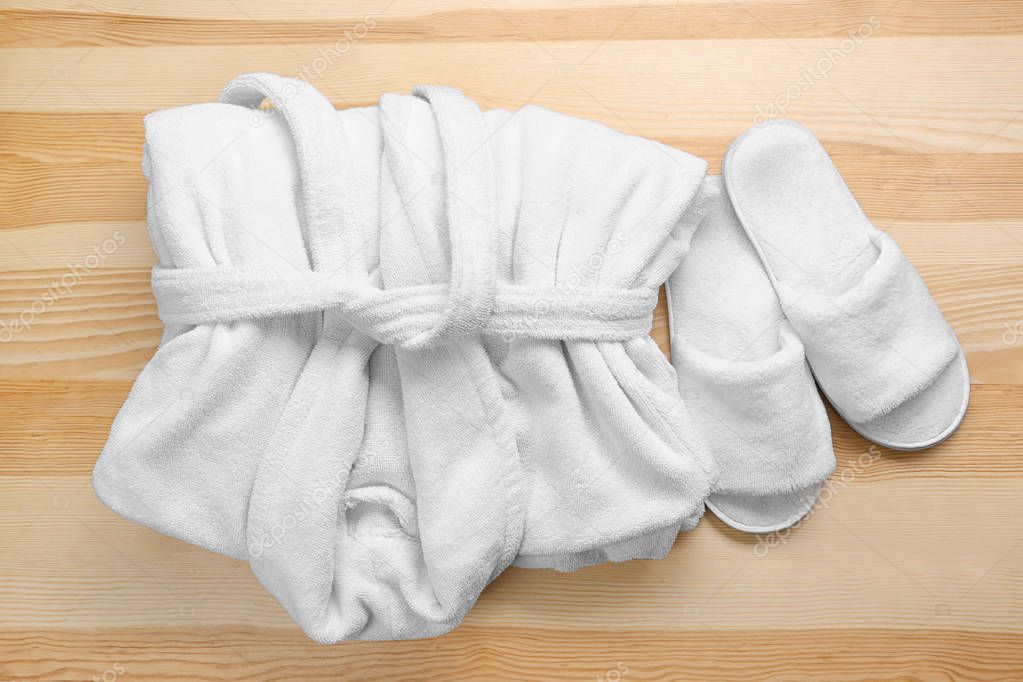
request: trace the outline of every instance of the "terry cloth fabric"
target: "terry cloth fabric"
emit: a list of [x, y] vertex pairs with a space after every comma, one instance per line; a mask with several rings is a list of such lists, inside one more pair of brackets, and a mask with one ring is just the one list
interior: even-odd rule
[[[256, 575], [311, 637], [324, 643], [352, 639], [401, 639], [437, 635], [457, 625], [488, 582], [512, 562], [566, 569], [600, 561], [664, 555], [679, 529], [696, 524], [716, 471], [692, 439], [672, 370], [647, 335], [658, 287], [682, 258], [696, 221], [687, 211], [706, 170], [705, 162], [673, 149], [536, 107], [484, 113], [454, 89], [421, 86], [411, 95], [384, 95], [378, 106], [336, 112], [310, 84], [264, 73], [233, 80], [220, 102], [167, 110], [147, 116], [143, 168], [149, 180], [149, 228], [158, 259], [152, 283], [166, 331], [159, 350], [142, 372], [117, 418], [94, 473], [95, 491], [117, 513], [178, 538], [248, 561]], [[254, 109], [267, 96], [275, 111]]]

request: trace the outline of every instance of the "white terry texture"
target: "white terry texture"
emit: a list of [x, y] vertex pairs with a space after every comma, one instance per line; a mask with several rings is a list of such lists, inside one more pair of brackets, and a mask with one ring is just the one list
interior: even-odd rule
[[778, 120], [751, 129], [732, 144], [724, 163], [724, 175], [735, 211], [765, 263], [789, 320], [805, 345], [807, 358], [824, 392], [847, 421], [857, 424], [883, 417], [930, 387], [960, 353], [958, 342], [919, 275], [889, 235], [875, 228], [863, 213], [822, 146], [809, 130], [792, 121]]
[[[455, 90], [418, 87], [414, 95], [385, 95], [378, 106], [336, 112], [310, 84], [254, 73], [231, 82], [221, 103], [189, 106], [148, 115], [143, 164], [149, 182], [149, 233], [159, 261], [152, 278], [165, 331], [160, 348], [138, 377], [94, 470], [94, 488], [106, 504], [124, 516], [175, 537], [250, 562], [254, 572], [310, 637], [320, 641], [429, 637], [455, 628], [487, 583], [511, 563], [569, 569], [600, 561], [663, 556], [678, 531], [696, 524], [717, 471], [693, 438], [672, 369], [646, 334], [657, 289], [685, 253], [696, 222], [686, 213], [707, 168], [703, 161], [668, 147], [536, 107], [482, 113]], [[266, 94], [277, 111], [253, 111]]]
[[792, 525], [808, 511], [820, 485], [836, 466], [828, 418], [805, 360], [803, 346], [786, 320], [763, 266], [735, 216], [720, 176], [707, 176], [698, 199], [706, 205], [705, 215], [693, 238], [689, 254], [668, 281], [672, 359], [692, 422], [721, 471], [708, 505], [728, 524], [745, 530], [770, 531]]

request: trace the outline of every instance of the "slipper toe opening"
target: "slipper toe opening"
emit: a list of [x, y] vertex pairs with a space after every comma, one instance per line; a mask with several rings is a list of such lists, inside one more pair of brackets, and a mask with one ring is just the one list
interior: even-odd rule
[[715, 494], [708, 498], [706, 505], [722, 522], [740, 531], [750, 533], [768, 533], [782, 530], [797, 524], [810, 512], [824, 483], [816, 483], [799, 491], [792, 493], [753, 496], [749, 495], [723, 494]]
[[901, 450], [919, 450], [938, 444], [953, 433], [964, 418], [969, 397], [969, 372], [962, 350], [956, 358], [946, 367], [930, 387], [886, 414], [866, 422], [850, 423], [855, 430], [867, 439], [889, 448]]

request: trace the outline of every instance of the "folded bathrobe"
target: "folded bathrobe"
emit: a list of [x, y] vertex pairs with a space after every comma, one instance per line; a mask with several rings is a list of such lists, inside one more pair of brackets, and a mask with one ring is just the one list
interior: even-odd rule
[[[707, 165], [684, 152], [536, 107], [485, 113], [454, 89], [422, 86], [412, 95], [384, 95], [377, 106], [336, 112], [310, 84], [264, 73], [233, 80], [220, 102], [160, 111], [147, 117], [143, 167], [149, 182], [149, 230], [158, 261], [151, 280], [165, 330], [158, 352], [142, 371], [115, 422], [93, 475], [96, 492], [116, 512], [167, 534], [250, 562], [252, 570], [310, 636], [319, 641], [429, 637], [456, 626], [490, 580], [511, 564], [568, 569], [600, 561], [663, 556], [677, 533], [697, 522], [717, 470], [693, 438], [671, 368], [647, 335], [658, 287], [681, 260], [699, 216], [695, 196]], [[255, 109], [268, 96], [274, 110]]]

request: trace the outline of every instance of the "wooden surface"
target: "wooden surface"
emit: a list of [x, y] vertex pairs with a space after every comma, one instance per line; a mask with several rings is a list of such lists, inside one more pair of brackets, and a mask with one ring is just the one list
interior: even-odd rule
[[[1023, 119], [1023, 2], [1002, 0], [700, 1], [438, 0], [187, 2], [164, 0], [3, 1], [0, 24], [0, 318], [7, 323], [37, 305], [28, 325], [0, 342], [0, 679], [63, 680], [721, 679], [1023, 679]], [[947, 443], [921, 454], [870, 453], [869, 445], [833, 418], [839, 466], [827, 502], [788, 535], [758, 540], [707, 518], [662, 561], [593, 567], [571, 575], [510, 569], [489, 588], [459, 630], [437, 640], [321, 647], [308, 641], [241, 563], [199, 550], [118, 518], [95, 498], [89, 473], [134, 377], [154, 351], [161, 327], [147, 283], [153, 257], [144, 228], [145, 184], [139, 168], [143, 115], [155, 109], [212, 100], [229, 77], [258, 69], [293, 75], [304, 71], [339, 107], [370, 104], [380, 93], [430, 81], [456, 85], [488, 107], [539, 104], [663, 141], [707, 158], [716, 171], [726, 145], [772, 103], [790, 96], [786, 111], [817, 132], [870, 217], [895, 237], [927, 281], [969, 355], [974, 397], [964, 425]], [[124, 241], [61, 296], [38, 308], [48, 288], [118, 232]], [[829, 53], [832, 64], [823, 78], [805, 71]], [[842, 42], [856, 29], [868, 36], [844, 51]], [[667, 348], [664, 315], [653, 334]]]

